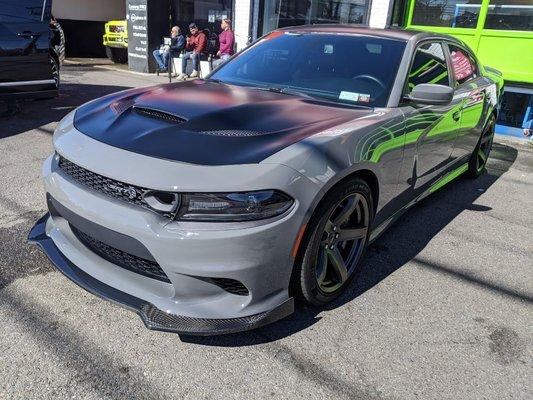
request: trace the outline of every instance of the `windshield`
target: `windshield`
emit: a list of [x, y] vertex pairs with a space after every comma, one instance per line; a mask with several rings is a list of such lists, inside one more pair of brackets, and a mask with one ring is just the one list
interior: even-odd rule
[[363, 106], [382, 107], [386, 105], [406, 43], [398, 40], [346, 34], [296, 33], [276, 31], [270, 34], [213, 73], [209, 78], [226, 83], [263, 88], [293, 94], [300, 94], [342, 103]]

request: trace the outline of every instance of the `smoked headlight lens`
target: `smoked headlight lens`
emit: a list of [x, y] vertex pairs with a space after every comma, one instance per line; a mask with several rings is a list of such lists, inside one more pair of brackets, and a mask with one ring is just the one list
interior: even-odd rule
[[178, 219], [192, 221], [202, 221], [225, 222], [259, 220], [274, 217], [282, 214], [290, 208], [294, 202], [292, 198], [281, 192], [274, 190], [232, 193], [186, 193], [182, 194], [182, 205], [178, 214]]

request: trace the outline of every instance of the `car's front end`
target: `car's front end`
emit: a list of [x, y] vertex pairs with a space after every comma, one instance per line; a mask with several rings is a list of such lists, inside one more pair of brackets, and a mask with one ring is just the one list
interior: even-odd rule
[[[138, 90], [91, 103], [64, 117], [54, 135], [55, 153], [45, 161], [42, 172], [49, 211], [32, 230], [29, 240], [40, 245], [55, 265], [67, 276], [90, 291], [135, 310], [150, 328], [194, 334], [215, 334], [251, 329], [284, 317], [293, 311], [293, 302], [288, 289], [294, 258], [293, 247], [313, 201], [319, 196], [320, 186], [290, 167], [268, 161], [268, 155], [279, 146], [279, 137], [247, 151], [245, 143], [253, 143], [253, 131], [207, 131], [190, 133], [190, 139], [207, 140], [206, 145], [232, 140], [243, 145], [238, 149], [213, 148], [204, 154], [208, 159], [185, 162], [164, 158], [168, 146], [160, 147], [162, 158], [149, 154], [152, 149], [144, 148], [141, 153], [104, 142], [78, 130], [90, 113], [91, 126], [107, 117], [115, 117], [103, 131], [107, 138], [121, 133], [121, 123], [136, 127], [139, 139], [151, 134], [150, 143], [154, 143], [169, 129], [175, 128], [174, 122], [143, 114], [154, 91], [162, 91], [156, 88], [143, 91]], [[182, 158], [202, 156], [179, 140], [174, 145], [184, 151]], [[296, 100], [287, 96], [253, 91], [254, 96], [278, 97], [287, 104], [295, 104]], [[246, 103], [237, 89], [218, 96], [217, 101], [230, 93]], [[199, 83], [190, 83], [190, 90], [198, 90]], [[241, 160], [230, 163], [227, 157], [235, 157]], [[135, 96], [136, 107], [127, 101]], [[191, 118], [187, 126], [193, 126], [196, 118]], [[126, 101], [129, 109], [120, 109]], [[224, 161], [220, 166], [214, 156]], [[221, 86], [211, 82], [202, 85]], [[231, 134], [244, 137], [227, 138]], [[181, 84], [181, 93], [188, 91]]]
[[114, 20], [106, 23], [105, 26], [105, 32], [103, 36], [103, 45], [106, 46], [116, 48], [128, 48], [127, 20]]

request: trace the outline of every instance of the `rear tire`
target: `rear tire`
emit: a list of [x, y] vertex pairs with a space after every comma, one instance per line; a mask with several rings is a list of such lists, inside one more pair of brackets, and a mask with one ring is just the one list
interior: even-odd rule
[[310, 304], [319, 306], [329, 303], [342, 294], [361, 269], [361, 261], [367, 246], [373, 214], [373, 201], [370, 188], [364, 180], [355, 177], [340, 184], [327, 194], [315, 211], [309, 223], [299, 253], [303, 255], [297, 258], [291, 279], [291, 289], [296, 298]]
[[471, 156], [466, 174], [467, 177], [473, 178], [477, 178], [484, 172], [489, 155], [492, 148], [496, 120], [494, 115], [491, 115], [484, 128], [475, 149]]
[[114, 48], [106, 46], [106, 54], [109, 59], [113, 62], [119, 64], [123, 64], [127, 63], [128, 59], [127, 56], [127, 49], [121, 48]]

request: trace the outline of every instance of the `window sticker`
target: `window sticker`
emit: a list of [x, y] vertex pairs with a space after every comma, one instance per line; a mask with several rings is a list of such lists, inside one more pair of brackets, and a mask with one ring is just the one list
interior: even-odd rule
[[361, 102], [369, 103], [370, 101], [370, 94], [359, 94], [359, 97], [358, 101]]
[[345, 100], [357, 102], [359, 98], [359, 93], [350, 92], [346, 91], [341, 91], [339, 95], [339, 99], [341, 100]]
[[378, 44], [375, 44], [369, 43], [365, 45], [369, 53], [376, 54], [381, 54], [382, 52], [382, 45]]
[[339, 100], [344, 100], [356, 102], [363, 102], [367, 103], [370, 102], [370, 95], [368, 94], [364, 94], [346, 91], [341, 91], [339, 95]]
[[334, 49], [333, 45], [329, 44], [325, 44], [324, 47], [324, 54], [333, 54], [334, 50]]

